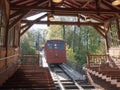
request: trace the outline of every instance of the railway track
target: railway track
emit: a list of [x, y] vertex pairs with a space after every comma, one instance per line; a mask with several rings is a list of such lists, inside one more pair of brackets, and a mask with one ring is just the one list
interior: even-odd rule
[[85, 79], [81, 77], [79, 79], [78, 75], [74, 76], [76, 75], [72, 72], [71, 74], [71, 71], [68, 70], [66, 66], [62, 64], [63, 65], [54, 65], [50, 66], [50, 71], [55, 84], [58, 90], [95, 90], [94, 86], [92, 86], [86, 83]]

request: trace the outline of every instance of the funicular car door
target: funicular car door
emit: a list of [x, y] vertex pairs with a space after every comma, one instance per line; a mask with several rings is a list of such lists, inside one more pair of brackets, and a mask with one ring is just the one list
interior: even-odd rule
[[59, 41], [55, 41], [53, 42], [53, 46], [54, 50], [53, 48], [54, 56], [54, 58], [57, 60], [54, 62], [63, 62], [65, 57], [66, 57], [65, 52], [65, 43], [66, 42], [62, 41], [57, 40]]

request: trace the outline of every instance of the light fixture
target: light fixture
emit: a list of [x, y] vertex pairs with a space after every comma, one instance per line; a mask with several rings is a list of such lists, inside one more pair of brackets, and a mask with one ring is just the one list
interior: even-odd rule
[[112, 2], [112, 5], [116, 5], [114, 6], [120, 5], [120, 0], [116, 0]]
[[64, 0], [51, 0], [55, 3], [60, 3]]
[[54, 15], [51, 13], [50, 12], [48, 18], [50, 21], [54, 20]]

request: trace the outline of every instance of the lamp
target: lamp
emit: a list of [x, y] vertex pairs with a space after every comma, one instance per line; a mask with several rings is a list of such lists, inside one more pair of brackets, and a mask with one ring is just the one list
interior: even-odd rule
[[112, 5], [116, 5], [114, 6], [120, 5], [120, 0], [116, 0], [112, 2]]
[[50, 21], [54, 20], [54, 15], [51, 13], [50, 12], [48, 18]]
[[51, 0], [55, 3], [59, 3], [63, 1], [62, 0]]

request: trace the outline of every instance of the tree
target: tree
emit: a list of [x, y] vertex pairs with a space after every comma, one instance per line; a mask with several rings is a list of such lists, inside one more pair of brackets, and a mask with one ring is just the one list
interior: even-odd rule
[[[95, 54], [95, 53], [99, 54], [99, 53], [101, 54], [105, 52], [105, 50], [103, 38], [102, 39], [98, 32], [91, 27], [89, 26], [80, 26], [80, 27], [72, 25], [73, 26], [68, 25], [70, 26], [65, 25], [67, 26], [61, 25], [63, 26], [58, 25], [54, 26], [56, 25], [51, 25], [49, 29], [47, 31], [47, 39], [64, 39], [66, 41], [67, 47], [67, 60], [68, 60], [73, 63], [73, 62], [78, 64], [82, 66], [82, 65], [86, 63], [87, 59], [86, 61], [86, 56], [89, 54]], [[73, 19], [69, 19], [71, 20], [75, 20], [75, 18], [71, 18]], [[67, 18], [63, 19], [61, 20], [67, 20], [65, 19]]]
[[21, 38], [20, 46], [21, 48], [21, 53], [24, 54], [35, 54], [36, 53], [36, 49], [34, 47], [34, 37], [32, 33], [30, 32], [28, 32], [24, 34]]
[[55, 25], [51, 25], [48, 29], [47, 31], [46, 40], [57, 39], [63, 40], [62, 39], [62, 27], [60, 25], [56, 25], [55, 27]]

